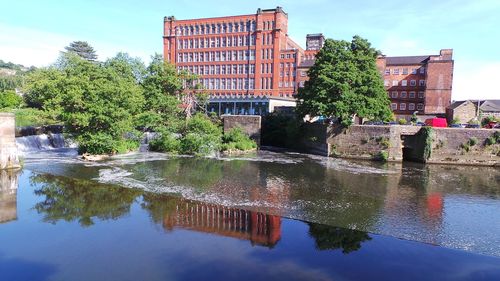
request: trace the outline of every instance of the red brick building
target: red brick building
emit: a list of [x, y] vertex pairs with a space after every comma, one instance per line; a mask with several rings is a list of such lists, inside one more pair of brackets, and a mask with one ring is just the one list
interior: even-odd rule
[[382, 56], [377, 59], [377, 65], [383, 76], [385, 86], [391, 101], [391, 108], [398, 118], [408, 118], [415, 112], [420, 115], [430, 115], [428, 116], [443, 115], [446, 113], [446, 109], [451, 103], [451, 99], [454, 61], [452, 60], [453, 50], [449, 49], [442, 49], [439, 55], [417, 56], [391, 57]]
[[[321, 34], [308, 36], [308, 50], [304, 50], [288, 36], [288, 16], [280, 6], [275, 9], [258, 10], [256, 14], [236, 16], [183, 20], [178, 20], [173, 17], [164, 17], [164, 56], [166, 60], [176, 65], [179, 70], [186, 70], [199, 76], [200, 82], [210, 94], [210, 102], [209, 109], [220, 113], [239, 114], [264, 114], [270, 111], [275, 106], [295, 106], [294, 96], [299, 85], [297, 81], [297, 70], [301, 62], [314, 62], [314, 56], [322, 46], [324, 38]], [[300, 74], [303, 81], [306, 75], [302, 67]]]

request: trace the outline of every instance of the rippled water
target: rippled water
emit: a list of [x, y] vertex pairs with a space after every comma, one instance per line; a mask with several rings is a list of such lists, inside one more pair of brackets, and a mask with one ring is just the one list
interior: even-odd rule
[[92, 163], [77, 160], [73, 150], [56, 150], [45, 154], [37, 153], [26, 156], [25, 169], [39, 173], [46, 173], [139, 189], [155, 193], [168, 194], [205, 203], [256, 211], [339, 227], [359, 230], [422, 242], [489, 255], [500, 256], [500, 168], [464, 167], [411, 164], [378, 164], [343, 160], [293, 153], [280, 153], [264, 151], [249, 156], [228, 158], [206, 158], [176, 157], [155, 153], [141, 153], [114, 157], [104, 162]]

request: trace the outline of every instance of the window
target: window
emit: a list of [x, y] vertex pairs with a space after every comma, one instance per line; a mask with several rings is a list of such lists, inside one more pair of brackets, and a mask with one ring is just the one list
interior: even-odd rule
[[419, 92], [418, 94], [418, 98], [424, 98], [424, 92]]
[[412, 111], [415, 110], [415, 104], [413, 103], [409, 103], [408, 108], [408, 110]]
[[410, 92], [409, 94], [409, 98], [415, 98], [415, 92]]
[[400, 110], [406, 110], [406, 103], [401, 103], [400, 106]]
[[393, 92], [392, 93], [392, 98], [397, 98], [398, 97], [398, 93], [399, 92], [395, 91]]
[[391, 109], [393, 110], [397, 110], [397, 103], [391, 103]]
[[410, 80], [410, 86], [416, 86], [416, 80]]
[[405, 86], [406, 88], [407, 84], [407, 80], [402, 80], [402, 86]]
[[425, 82], [427, 81], [423, 80], [419, 80], [419, 86], [425, 86]]
[[408, 75], [408, 68], [403, 68], [402, 73], [404, 75]]
[[411, 74], [417, 74], [417, 69], [414, 68], [414, 70], [413, 68]]
[[385, 69], [385, 75], [390, 75], [390, 69]]
[[401, 92], [401, 98], [406, 98], [407, 96], [407, 92], [403, 92], [405, 91]]
[[[384, 86], [386, 86], [386, 87], [390, 85], [390, 81], [388, 80], [384, 80]], [[304, 74], [303, 76], [305, 76]]]
[[420, 74], [425, 74], [425, 67], [421, 67], [420, 70]]
[[423, 110], [424, 109], [424, 105], [422, 103], [418, 103], [420, 104], [417, 104], [417, 110]]
[[398, 86], [398, 81], [397, 80], [393, 80], [392, 85], [393, 86]]
[[396, 68], [394, 69], [393, 70], [393, 74], [395, 75], [399, 75], [399, 70], [400, 69]]

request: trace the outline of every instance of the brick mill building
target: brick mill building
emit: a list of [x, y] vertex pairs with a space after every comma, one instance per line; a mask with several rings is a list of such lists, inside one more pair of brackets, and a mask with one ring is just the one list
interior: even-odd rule
[[183, 20], [178, 20], [173, 17], [164, 17], [164, 56], [166, 60], [174, 64], [180, 70], [186, 70], [199, 76], [201, 82], [210, 95], [209, 110], [222, 114], [265, 114], [279, 107], [296, 106], [294, 97], [300, 84], [297, 77], [304, 83], [307, 69], [300, 68], [301, 62], [306, 62], [311, 65], [324, 40], [321, 34], [308, 36], [307, 50], [303, 49], [288, 36], [288, 16], [280, 6], [275, 9], [258, 9], [256, 14], [236, 16]]
[[446, 109], [451, 103], [451, 99], [454, 62], [452, 58], [453, 52], [451, 49], [442, 49], [439, 55], [415, 56], [391, 57], [382, 56], [377, 59], [377, 65], [383, 76], [385, 86], [391, 101], [391, 107], [397, 118], [408, 118], [415, 112], [420, 115], [439, 116], [446, 114]]
[[[295, 95], [308, 79], [307, 71], [314, 64], [316, 55], [323, 46], [325, 39], [322, 34], [308, 34], [306, 40], [306, 50], [302, 48], [288, 36], [288, 15], [280, 6], [275, 9], [258, 9], [256, 14], [198, 19], [179, 20], [173, 17], [164, 17], [164, 33], [163, 40], [165, 60], [175, 65], [178, 70], [186, 70], [199, 76], [199, 81], [210, 95], [208, 110], [220, 114], [249, 114], [263, 115], [273, 111], [280, 107], [295, 107]], [[444, 114], [446, 107], [450, 105], [453, 70], [452, 50], [441, 50], [441, 55], [401, 57], [390, 57], [382, 56], [377, 59], [377, 64], [384, 78], [391, 102], [391, 107], [397, 117], [409, 118], [412, 113], [431, 115]]]

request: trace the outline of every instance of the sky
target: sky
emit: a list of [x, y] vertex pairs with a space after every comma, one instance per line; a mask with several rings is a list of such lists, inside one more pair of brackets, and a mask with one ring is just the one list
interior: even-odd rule
[[202, 1], [172, 0], [143, 0], [139, 1], [125, 0], [75, 0], [71, 1], [49, 0], [26, 0], [22, 1], [0, 0], [0, 59], [29, 66], [47, 66], [56, 61], [60, 51], [72, 41], [87, 41], [95, 48], [101, 61], [120, 52], [126, 52], [135, 57], [140, 57], [147, 63], [153, 53], [162, 53], [163, 16], [174, 16], [179, 19], [185, 19], [250, 14], [256, 13], [258, 8], [266, 9], [281, 6], [289, 16], [289, 36], [304, 48], [306, 33], [322, 33], [328, 38], [349, 40], [356, 34], [369, 40], [375, 48], [390, 56], [439, 54], [440, 49], [453, 48], [455, 64], [452, 100], [475, 99], [500, 99], [500, 90], [495, 81], [500, 78], [500, 0], [422, 0], [416, 1], [384, 0], [356, 0], [344, 1], [322, 0], [295, 0], [281, 1], [259, 0], [224, 0]]

